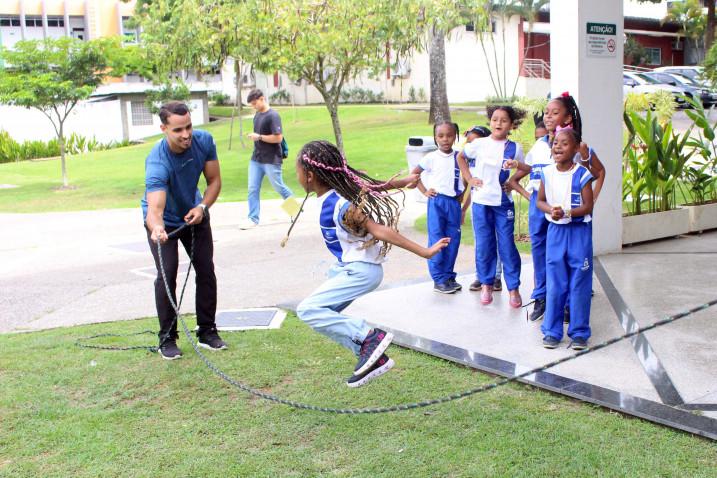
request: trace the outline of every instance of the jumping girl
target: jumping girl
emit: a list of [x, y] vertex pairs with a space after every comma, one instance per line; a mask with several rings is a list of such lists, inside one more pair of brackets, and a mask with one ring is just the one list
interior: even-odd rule
[[[519, 293], [520, 277], [520, 257], [514, 242], [514, 205], [511, 195], [504, 190], [503, 186], [508, 179], [510, 169], [518, 167], [523, 161], [523, 153], [520, 145], [507, 139], [513, 128], [517, 126], [522, 118], [523, 114], [509, 106], [488, 107], [491, 133], [490, 137], [477, 139], [467, 144], [463, 152], [458, 155], [458, 163], [463, 176], [472, 188], [472, 215], [475, 238], [477, 278], [481, 283], [481, 303], [485, 305], [492, 303], [493, 286], [496, 270], [496, 243], [503, 266], [504, 277], [510, 296], [509, 304], [516, 309], [523, 304]], [[474, 161], [474, 165], [469, 167], [468, 161]]]
[[[550, 101], [545, 108], [543, 123], [549, 133], [538, 139], [526, 157], [526, 165], [531, 167], [530, 171], [519, 170], [508, 180], [509, 188], [517, 191], [530, 201], [529, 210], [529, 229], [534, 275], [534, 287], [531, 297], [535, 303], [529, 320], [534, 321], [542, 319], [545, 313], [546, 281], [546, 244], [548, 221], [542, 211], [537, 208], [537, 196], [540, 185], [542, 169], [554, 163], [551, 153], [551, 148], [556, 131], [566, 128], [573, 128], [582, 137], [582, 122], [579, 110], [574, 98], [566, 92]], [[595, 179], [594, 198], [596, 201], [605, 179], [605, 169], [594, 150], [581, 141], [578, 152], [573, 161], [587, 167]], [[527, 189], [522, 187], [518, 181], [529, 174], [530, 178]], [[570, 315], [566, 308], [565, 317]]]
[[398, 221], [398, 204], [386, 193], [387, 189], [415, 185], [418, 179], [415, 175], [382, 183], [350, 167], [339, 150], [327, 141], [311, 141], [299, 151], [296, 165], [297, 179], [307, 193], [316, 193], [320, 203], [320, 227], [326, 247], [338, 260], [328, 272], [329, 279], [298, 305], [297, 315], [312, 328], [348, 348], [359, 357], [352, 376], [346, 382], [349, 387], [359, 387], [390, 370], [395, 363], [384, 353], [393, 338], [392, 334], [378, 328], [371, 328], [363, 320], [341, 315], [342, 311], [356, 299], [374, 290], [380, 283], [383, 276], [382, 264], [391, 245], [396, 245], [425, 258], [430, 258], [449, 245], [451, 239], [443, 238], [429, 248], [423, 247], [399, 234], [395, 229]]
[[421, 175], [417, 187], [427, 198], [427, 214], [428, 248], [446, 236], [450, 238], [450, 245], [428, 260], [429, 271], [434, 283], [434, 292], [453, 294], [463, 288], [456, 280], [455, 265], [461, 238], [461, 225], [463, 217], [461, 203], [465, 187], [461, 179], [456, 157], [458, 153], [453, 149], [459, 130], [457, 123], [443, 122], [434, 125], [434, 139], [439, 149], [425, 155], [411, 173]]
[[555, 163], [544, 167], [541, 172], [541, 183], [538, 195], [537, 207], [544, 213], [549, 224], [547, 231], [547, 255], [546, 259], [547, 289], [545, 317], [541, 327], [544, 348], [556, 348], [563, 337], [563, 317], [566, 304], [569, 300], [571, 312], [567, 335], [572, 339], [571, 347], [575, 350], [585, 349], [591, 333], [589, 323], [593, 265], [591, 216], [593, 205], [592, 175], [588, 169], [573, 161], [580, 147], [581, 139], [576, 129], [565, 129], [558, 132], [554, 139], [552, 153]]

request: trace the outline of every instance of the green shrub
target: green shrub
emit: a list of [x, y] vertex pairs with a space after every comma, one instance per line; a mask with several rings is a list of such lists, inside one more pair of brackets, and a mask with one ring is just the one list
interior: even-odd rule
[[291, 104], [291, 95], [285, 89], [280, 89], [270, 95], [269, 99], [271, 103], [276, 104]]
[[[54, 138], [46, 142], [39, 140], [27, 140], [20, 144], [8, 135], [6, 131], [0, 129], [0, 163], [34, 159], [56, 157], [60, 156], [60, 149], [58, 140]], [[74, 155], [94, 151], [110, 149], [127, 146], [132, 143], [126, 140], [120, 141], [111, 141], [108, 143], [102, 143], [93, 137], [88, 139], [76, 133], [72, 133], [65, 138], [65, 150], [68, 155]]]
[[362, 104], [379, 103], [383, 102], [384, 98], [383, 92], [376, 93], [369, 89], [365, 89], [360, 87], [356, 87], [352, 88], [343, 89], [340, 96], [340, 102], [345, 103], [357, 103]]
[[220, 106], [227, 105], [229, 102], [229, 97], [228, 95], [221, 92], [214, 92], [209, 95], [209, 100], [215, 104], [215, 105]]

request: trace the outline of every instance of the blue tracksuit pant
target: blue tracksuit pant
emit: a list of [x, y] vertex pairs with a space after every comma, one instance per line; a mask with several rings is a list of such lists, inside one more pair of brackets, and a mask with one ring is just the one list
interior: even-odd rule
[[549, 223], [547, 237], [547, 281], [546, 310], [541, 330], [543, 334], [561, 340], [563, 336], [563, 313], [567, 300], [570, 304], [570, 322], [568, 328], [568, 336], [573, 339], [580, 338], [587, 340], [591, 334], [589, 322], [591, 299], [593, 264], [592, 231], [590, 223], [576, 222], [565, 224]]
[[449, 280], [455, 280], [456, 276], [454, 269], [460, 243], [461, 233], [461, 206], [459, 200], [453, 197], [440, 194], [427, 200], [427, 215], [428, 247], [432, 246], [442, 238], [447, 237], [451, 239], [450, 244], [440, 252], [428, 260], [429, 272], [434, 282], [438, 284], [445, 283]]
[[531, 250], [534, 274], [534, 288], [530, 299], [545, 299], [546, 295], [546, 247], [547, 233], [549, 221], [545, 218], [545, 213], [541, 211], [537, 208], [537, 192], [534, 192], [530, 198], [529, 213], [529, 232], [531, 243]]
[[472, 208], [473, 225], [475, 237], [476, 259], [476, 268], [480, 282], [484, 284], [492, 284], [495, 278], [497, 257], [496, 250], [496, 239], [497, 241], [497, 250], [503, 264], [504, 277], [508, 290], [515, 290], [519, 288], [520, 282], [521, 260], [514, 241], [514, 206], [489, 206], [473, 203]]

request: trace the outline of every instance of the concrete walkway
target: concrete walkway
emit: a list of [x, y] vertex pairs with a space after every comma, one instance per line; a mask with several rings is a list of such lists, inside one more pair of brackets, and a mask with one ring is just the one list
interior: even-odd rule
[[[132, 209], [32, 214], [0, 214], [4, 234], [0, 251], [0, 332], [13, 332], [109, 321], [132, 319], [156, 315], [153, 293], [154, 264], [148, 247], [140, 209]], [[289, 226], [289, 218], [280, 208], [280, 200], [262, 200], [262, 226], [242, 232], [237, 226], [247, 213], [247, 203], [218, 203], [211, 210], [215, 245], [215, 260], [219, 292], [219, 309], [227, 309], [297, 303], [324, 280], [325, 272], [334, 261], [322, 242], [318, 228], [316, 200], [311, 198], [285, 249], [279, 246]], [[385, 267], [384, 285], [427, 277], [427, 268], [424, 260], [398, 248], [394, 248]], [[426, 238], [410, 229], [416, 217], [425, 212], [425, 205], [407, 199], [407, 207], [401, 217], [401, 231], [422, 243]], [[182, 311], [189, 314], [194, 310], [194, 278], [190, 278]], [[472, 250], [462, 248], [459, 270], [472, 270]], [[180, 270], [186, 270], [187, 257], [180, 252]]]

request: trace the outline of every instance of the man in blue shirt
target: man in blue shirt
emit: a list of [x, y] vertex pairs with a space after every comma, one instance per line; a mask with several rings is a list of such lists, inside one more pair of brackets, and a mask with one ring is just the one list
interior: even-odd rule
[[[141, 202], [149, 244], [157, 269], [157, 277], [155, 281], [155, 298], [160, 327], [159, 337], [160, 343], [159, 352], [162, 357], [169, 360], [180, 358], [182, 354], [176, 343], [178, 337], [174, 311], [167, 294], [160, 268], [157, 248], [161, 247], [163, 263], [172, 299], [176, 303], [176, 280], [178, 268], [178, 241], [181, 241], [188, 254], [192, 252], [192, 228], [194, 232], [193, 261], [196, 278], [196, 312], [198, 329], [197, 333], [199, 346], [213, 350], [225, 349], [226, 345], [218, 335], [215, 324], [217, 290], [213, 259], [213, 243], [208, 210], [218, 197], [221, 187], [220, 171], [214, 141], [211, 135], [204, 131], [193, 131], [190, 114], [186, 104], [179, 102], [169, 102], [161, 107], [159, 114], [162, 123], [160, 127], [165, 137], [155, 145], [146, 158], [145, 169], [146, 192]], [[207, 186], [203, 198], [199, 191], [198, 182], [203, 173]], [[171, 238], [167, 235], [185, 223], [189, 226]]]

